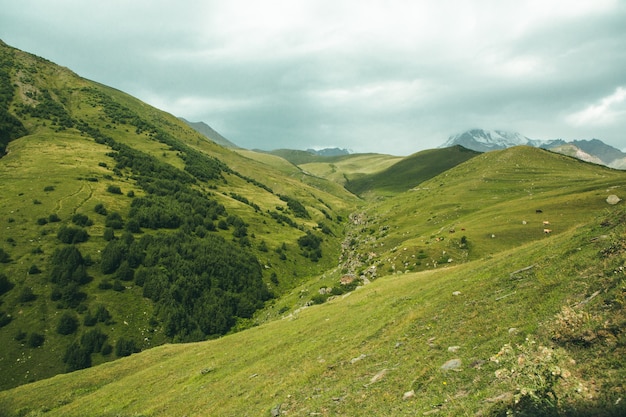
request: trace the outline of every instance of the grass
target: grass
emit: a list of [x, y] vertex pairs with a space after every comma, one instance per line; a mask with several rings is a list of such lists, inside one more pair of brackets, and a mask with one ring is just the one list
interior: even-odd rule
[[[276, 406], [289, 415], [415, 415], [437, 409], [448, 415], [469, 415], [494, 409], [491, 400], [512, 389], [495, 378], [496, 365], [488, 360], [506, 343], [522, 343], [526, 336], [535, 334], [559, 312], [561, 306], [584, 300], [594, 285], [606, 285], [605, 290], [611, 293], [611, 284], [589, 279], [588, 272], [601, 270], [598, 251], [611, 242], [589, 242], [599, 229], [595, 226], [565, 233], [550, 241], [535, 242], [486, 260], [473, 262], [464, 266], [384, 278], [324, 305], [307, 308], [276, 321], [213, 341], [183, 345], [166, 345], [94, 368], [16, 388], [0, 394], [0, 406], [27, 414], [45, 410], [47, 415], [81, 416], [146, 415], [266, 415]], [[623, 374], [623, 367], [594, 374], [594, 380], [615, 384]], [[453, 357], [461, 360], [461, 371], [442, 371], [440, 366]], [[510, 274], [532, 263], [535, 268], [518, 279], [511, 279]], [[576, 259], [584, 262], [587, 269], [583, 275], [576, 267]], [[402, 400], [403, 394], [412, 390], [417, 394], [413, 400]], [[593, 381], [582, 379], [585, 388], [591, 389]], [[572, 367], [576, 372], [590, 363]], [[616, 391], [610, 399], [614, 402], [620, 393]], [[451, 346], [459, 346], [456, 352], [449, 352]], [[623, 255], [612, 262], [623, 262]]]
[[[59, 244], [55, 232], [76, 213], [87, 214], [95, 223], [87, 228], [91, 237], [80, 249], [96, 262], [88, 271], [95, 279], [85, 286], [90, 306], [104, 304], [116, 321], [105, 328], [111, 343], [121, 337], [145, 337], [154, 308], [137, 286], [120, 292], [98, 290], [100, 250], [104, 247], [104, 218], [92, 209], [99, 203], [126, 216], [131, 199], [126, 192], [142, 193], [129, 173], [115, 174], [108, 147], [94, 143], [73, 129], [62, 130], [27, 116], [23, 121], [33, 134], [12, 142], [0, 165], [0, 204], [1, 246], [13, 259], [0, 267], [17, 286], [1, 298], [0, 310], [12, 312], [14, 320], [0, 330], [1, 415], [125, 416], [194, 415], [268, 415], [277, 405], [286, 415], [420, 415], [437, 412], [447, 415], [496, 415], [513, 404], [508, 399], [522, 391], [514, 382], [495, 377], [500, 365], [488, 360], [507, 344], [522, 345], [528, 335], [568, 357], [572, 376], [557, 387], [562, 403], [560, 410], [574, 416], [619, 415], [624, 381], [624, 273], [626, 250], [623, 207], [606, 204], [608, 194], [619, 194], [626, 184], [626, 174], [534, 148], [522, 147], [475, 156], [461, 163], [455, 158], [445, 170], [432, 163], [460, 149], [427, 151], [404, 159], [382, 155], [351, 155], [333, 158], [302, 159], [297, 167], [275, 156], [219, 147], [174, 118], [117, 91], [79, 79], [71, 72], [23, 55], [21, 66], [39, 65], [39, 88], [51, 87], [73, 113], [119, 141], [180, 169], [185, 165], [175, 150], [124, 124], [109, 124], [99, 105], [91, 105], [81, 86], [95, 87], [190, 147], [221, 160], [233, 170], [218, 181], [196, 184], [249, 224], [252, 248], [263, 267], [266, 281], [279, 296], [251, 319], [241, 321], [236, 328], [243, 331], [202, 343], [157, 346], [167, 340], [159, 331], [150, 335], [142, 353], [114, 361], [112, 356], [93, 355], [94, 368], [47, 378], [65, 370], [59, 358], [74, 337], [57, 335], [54, 329], [62, 312], [50, 300], [47, 259]], [[334, 287], [343, 273], [365, 274], [372, 283], [320, 305], [306, 307], [321, 287]], [[323, 259], [313, 263], [300, 255], [297, 239], [323, 221], [332, 233], [322, 238]], [[300, 229], [276, 223], [267, 212], [289, 210], [279, 193], [303, 202], [312, 219], [296, 219]], [[44, 333], [44, 346], [33, 349], [13, 337], [20, 331]], [[366, 185], [362, 199], [348, 192], [341, 184], [362, 178]], [[34, 301], [19, 302], [16, 295], [27, 286], [38, 296]], [[460, 370], [444, 371], [440, 368], [449, 359], [461, 359]], [[52, 214], [58, 215], [62, 222], [37, 224]], [[248, 198], [259, 210], [234, 198], [232, 193]], [[106, 192], [110, 185], [119, 186], [123, 195]], [[543, 221], [549, 221], [552, 235], [543, 234]], [[43, 274], [27, 274], [34, 263]], [[285, 260], [275, 250], [285, 245]], [[582, 397], [571, 390], [581, 386]]]

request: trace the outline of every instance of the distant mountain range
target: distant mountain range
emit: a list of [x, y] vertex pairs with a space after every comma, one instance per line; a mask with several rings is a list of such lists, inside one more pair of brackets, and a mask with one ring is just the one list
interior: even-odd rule
[[336, 156], [349, 155], [351, 152], [347, 149], [340, 148], [334, 147], [336, 148], [326, 148], [318, 150], [312, 149], [307, 149], [306, 151], [315, 155], [322, 156]]
[[472, 129], [452, 136], [440, 147], [447, 147], [459, 145], [472, 150], [483, 152], [504, 149], [515, 146], [526, 145], [546, 149], [580, 159], [585, 161], [603, 165], [618, 169], [626, 169], [626, 153], [606, 144], [599, 139], [566, 141], [562, 139], [542, 140], [531, 139], [519, 133], [499, 130]]

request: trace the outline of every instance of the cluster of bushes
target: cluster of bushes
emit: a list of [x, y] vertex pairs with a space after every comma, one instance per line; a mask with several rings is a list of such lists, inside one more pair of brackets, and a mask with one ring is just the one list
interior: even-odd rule
[[37, 118], [50, 120], [63, 128], [70, 128], [74, 126], [74, 121], [62, 104], [52, 98], [50, 92], [46, 89], [41, 89], [39, 94], [37, 94], [35, 98], [38, 102], [36, 106], [31, 106], [23, 103], [17, 113], [21, 115], [29, 115]]
[[322, 256], [322, 251], [320, 246], [322, 241], [321, 237], [318, 236], [309, 231], [308, 230], [306, 234], [298, 239], [298, 244], [302, 252], [302, 255], [314, 262], [317, 262]]
[[288, 207], [296, 217], [306, 219], [310, 219], [310, 215], [302, 203], [295, 199], [291, 197], [283, 195], [279, 195], [280, 199], [286, 202]]
[[201, 240], [181, 231], [176, 233], [160, 233], [153, 235], [146, 234], [139, 239], [132, 239], [132, 235], [110, 242], [102, 253], [103, 273], [114, 275], [118, 279], [133, 279], [136, 285], [143, 286], [143, 295], [155, 302], [157, 315], [163, 324], [166, 335], [177, 341], [201, 340], [211, 335], [224, 334], [235, 324], [237, 317], [248, 318], [272, 296], [262, 279], [261, 266], [252, 254], [217, 235], [208, 235]]
[[51, 300], [58, 302], [58, 307], [69, 308], [75, 308], [86, 298], [86, 294], [80, 290], [80, 286], [88, 283], [91, 279], [87, 273], [88, 262], [83, 257], [79, 249], [74, 244], [56, 249], [51, 258], [50, 263], [51, 269], [50, 276], [50, 280], [53, 285], [51, 293]]
[[288, 216], [277, 212], [275, 211], [270, 211], [269, 214], [278, 224], [282, 225], [283, 223], [288, 225], [291, 227], [295, 228], [299, 228], [297, 224]]

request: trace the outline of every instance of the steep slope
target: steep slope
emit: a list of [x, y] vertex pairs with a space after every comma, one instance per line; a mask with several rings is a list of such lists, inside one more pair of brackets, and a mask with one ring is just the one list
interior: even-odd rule
[[385, 278], [323, 305], [310, 307], [276, 321], [213, 341], [181, 345], [166, 345], [94, 368], [0, 392], [0, 410], [7, 416], [44, 414], [51, 416], [182, 415], [192, 416], [291, 415], [380, 415], [411, 416], [429, 414], [502, 416], [509, 412], [519, 415], [623, 416], [624, 412], [625, 345], [624, 274], [626, 225], [624, 208], [613, 207], [600, 218], [590, 217], [586, 226], [460, 267]]
[[181, 121], [115, 89], [82, 79], [71, 71], [3, 44], [0, 48], [1, 66], [10, 78], [11, 91], [5, 109], [25, 130], [8, 144], [7, 154], [0, 159], [0, 209], [3, 238], [0, 244], [0, 339], [0, 389], [117, 358], [170, 341], [201, 340], [255, 324], [254, 313], [272, 298], [336, 265], [344, 222], [359, 200], [335, 184], [315, 177], [308, 182], [265, 163], [244, 156], [209, 141]]

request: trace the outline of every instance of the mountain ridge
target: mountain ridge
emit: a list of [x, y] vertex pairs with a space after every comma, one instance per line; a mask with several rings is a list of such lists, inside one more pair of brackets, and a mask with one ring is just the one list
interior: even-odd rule
[[626, 160], [626, 154], [598, 139], [568, 141], [561, 139], [554, 139], [542, 140], [529, 138], [519, 133], [500, 130], [486, 130], [476, 128], [452, 135], [448, 139], [441, 147], [446, 147], [458, 145], [481, 152], [486, 152], [508, 148], [514, 146], [525, 145], [542, 148], [558, 152], [562, 149], [565, 154], [587, 161], [613, 167], [622, 166]]

